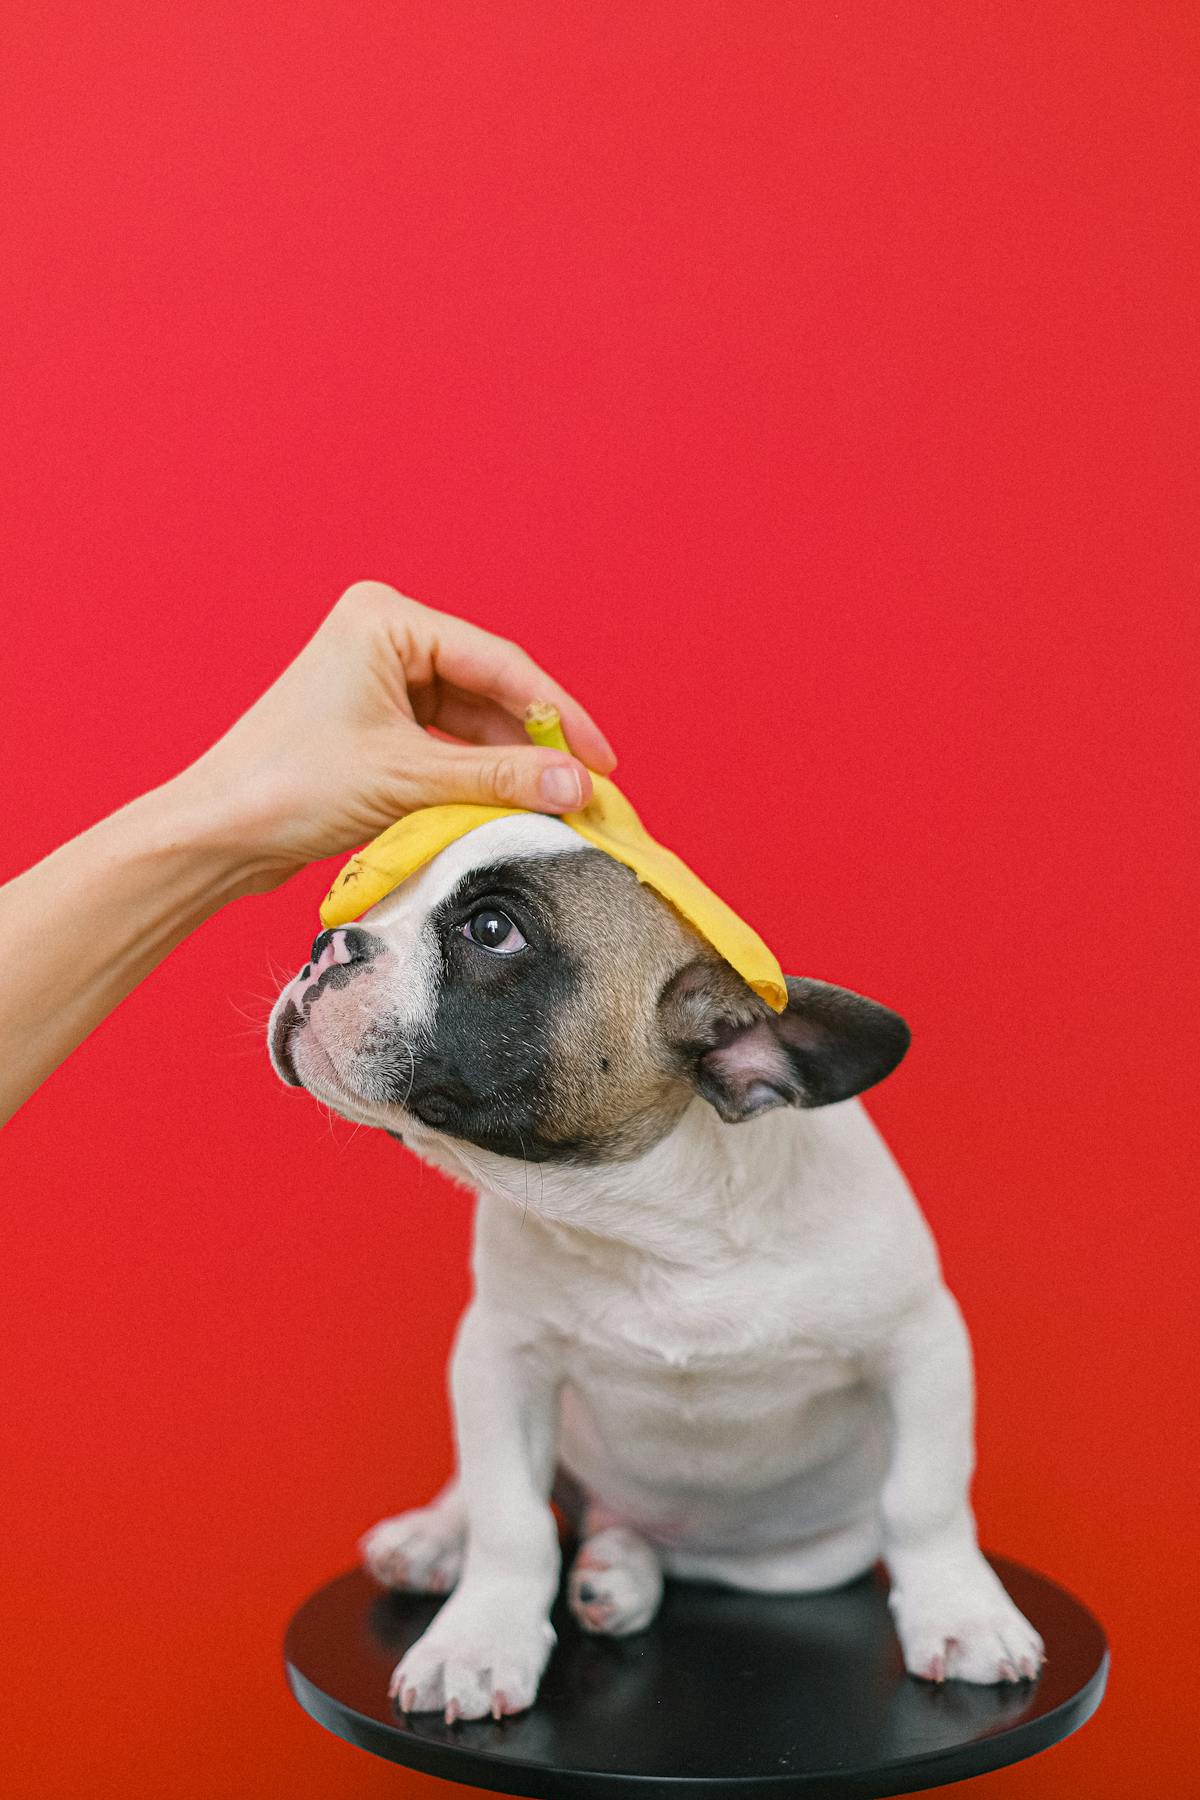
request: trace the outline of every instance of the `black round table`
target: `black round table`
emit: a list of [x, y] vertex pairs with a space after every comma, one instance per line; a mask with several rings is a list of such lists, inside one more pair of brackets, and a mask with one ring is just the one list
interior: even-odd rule
[[655, 1800], [659, 1796], [804, 1796], [806, 1800], [857, 1800], [924, 1790], [1019, 1761], [1063, 1739], [1087, 1720], [1102, 1699], [1109, 1661], [1104, 1632], [1082, 1604], [1045, 1577], [1006, 1559], [991, 1559], [1006, 1588], [1044, 1637], [1048, 1662], [1037, 1681], [988, 1688], [952, 1681], [936, 1687], [905, 1675], [886, 1602], [887, 1582], [879, 1569], [837, 1592], [803, 1596], [759, 1596], [693, 1583], [668, 1583], [660, 1614], [646, 1632], [620, 1641], [588, 1636], [571, 1619], [561, 1594], [553, 1618], [559, 1638], [533, 1709], [511, 1718], [445, 1724], [439, 1714], [399, 1715], [386, 1695], [391, 1668], [433, 1617], [439, 1600], [383, 1593], [361, 1570], [341, 1575], [312, 1595], [293, 1617], [284, 1642], [287, 1677], [299, 1704], [319, 1723], [364, 1750], [447, 1780], [544, 1800]]

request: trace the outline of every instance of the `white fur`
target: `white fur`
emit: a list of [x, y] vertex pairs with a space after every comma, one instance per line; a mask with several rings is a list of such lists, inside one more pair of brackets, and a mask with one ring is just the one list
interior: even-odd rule
[[[435, 1586], [461, 1572], [456, 1589], [396, 1670], [391, 1689], [406, 1710], [442, 1709], [451, 1720], [529, 1706], [554, 1640], [547, 1615], [559, 1581], [559, 1547], [548, 1497], [557, 1458], [594, 1497], [568, 1593], [584, 1628], [618, 1634], [645, 1625], [656, 1606], [663, 1572], [776, 1592], [826, 1588], [860, 1575], [882, 1553], [892, 1578], [891, 1605], [908, 1670], [925, 1678], [996, 1682], [1036, 1674], [1043, 1647], [979, 1553], [968, 1494], [973, 1458], [973, 1389], [969, 1341], [921, 1213], [901, 1172], [857, 1099], [810, 1111], [779, 1110], [730, 1126], [697, 1097], [664, 1140], [630, 1162], [583, 1166], [525, 1165], [449, 1139], [406, 1117], [403, 1136], [423, 1158], [477, 1189], [473, 1300], [460, 1325], [450, 1368], [459, 1476], [429, 1508], [385, 1522], [363, 1540], [368, 1565], [390, 1586]], [[365, 919], [401, 961], [417, 1002], [429, 1003], [420, 944], [424, 918], [467, 868], [487, 858], [582, 842], [557, 820], [500, 821], [462, 840]], [[394, 1124], [389, 1110], [334, 1100], [348, 1114]]]

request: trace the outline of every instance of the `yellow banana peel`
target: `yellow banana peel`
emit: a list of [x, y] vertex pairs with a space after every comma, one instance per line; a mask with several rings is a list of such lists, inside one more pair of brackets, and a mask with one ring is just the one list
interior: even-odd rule
[[[783, 1011], [789, 998], [780, 964], [756, 932], [694, 874], [680, 858], [649, 836], [624, 794], [607, 777], [592, 774], [593, 797], [584, 809], [559, 816], [586, 841], [625, 865], [681, 914], [775, 1011]], [[403, 818], [350, 858], [333, 883], [319, 911], [323, 925], [330, 929], [358, 918], [451, 843], [485, 822], [529, 810], [486, 805], [450, 804], [421, 809]], [[568, 750], [556, 707], [536, 703], [527, 710], [525, 729], [534, 744]]]

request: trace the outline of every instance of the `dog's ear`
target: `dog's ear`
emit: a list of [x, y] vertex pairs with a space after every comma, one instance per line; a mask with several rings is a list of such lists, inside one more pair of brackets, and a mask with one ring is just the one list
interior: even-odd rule
[[890, 1009], [850, 991], [813, 980], [787, 978], [789, 1003], [784, 1013], [774, 1013], [725, 962], [700, 957], [677, 972], [663, 988], [659, 1001], [659, 1022], [675, 1066], [727, 1122], [739, 1122], [780, 1104], [815, 1107], [847, 1099], [881, 1081], [897, 1066], [908, 1048], [911, 1033], [903, 1019]]

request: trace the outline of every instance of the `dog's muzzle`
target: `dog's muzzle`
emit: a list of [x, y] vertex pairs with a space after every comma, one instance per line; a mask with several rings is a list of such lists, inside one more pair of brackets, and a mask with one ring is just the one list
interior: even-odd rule
[[297, 1088], [304, 1085], [297, 1074], [291, 1054], [295, 1033], [305, 1027], [313, 1003], [325, 989], [343, 987], [381, 952], [385, 945], [377, 938], [357, 926], [322, 930], [314, 941], [310, 960], [283, 991], [271, 1031], [270, 1050], [273, 1063], [284, 1082]]

